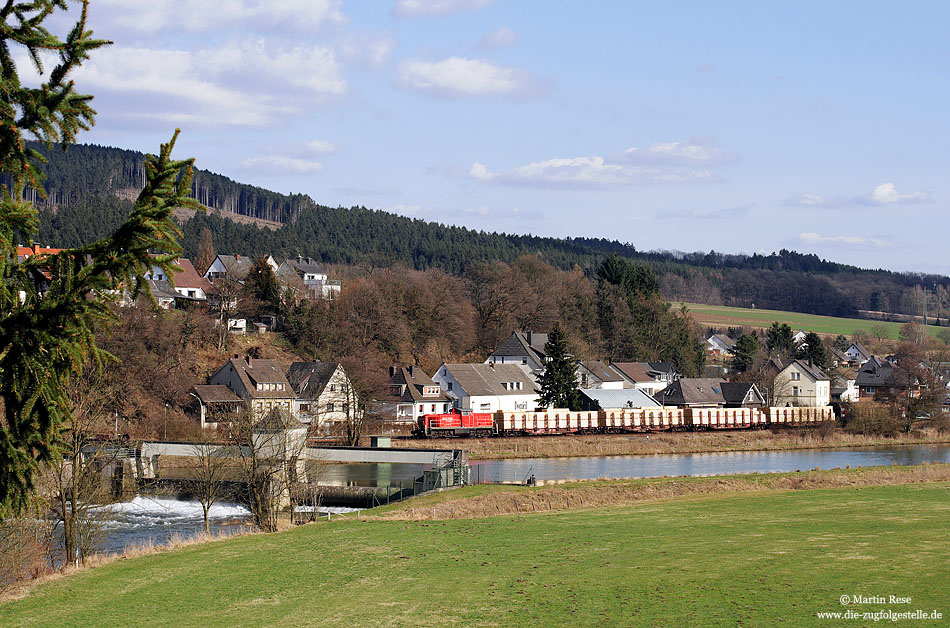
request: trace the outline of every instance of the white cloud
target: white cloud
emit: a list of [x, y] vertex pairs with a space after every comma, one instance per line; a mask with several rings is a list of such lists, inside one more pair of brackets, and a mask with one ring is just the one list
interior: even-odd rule
[[466, 12], [483, 10], [492, 4], [494, 0], [397, 0], [393, 8], [393, 13], [401, 17], [434, 16], [448, 15]]
[[505, 173], [494, 172], [481, 162], [475, 161], [468, 172], [473, 179], [519, 185], [596, 187], [601, 186], [615, 186], [642, 183], [676, 183], [709, 182], [717, 180], [716, 176], [705, 166], [725, 162], [721, 152], [714, 152], [709, 149], [693, 150], [691, 145], [676, 142], [669, 144], [658, 144], [644, 151], [637, 159], [630, 159], [630, 150], [614, 159], [596, 155], [567, 158], [552, 158], [523, 165]]
[[506, 26], [503, 26], [487, 33], [481, 38], [478, 44], [478, 48], [492, 50], [511, 48], [517, 45], [518, 41], [518, 35], [516, 31]]
[[83, 91], [114, 93], [125, 98], [120, 104], [125, 116], [207, 125], [264, 126], [290, 114], [298, 113], [314, 103], [343, 94], [346, 90], [346, 83], [332, 51], [318, 46], [301, 46], [271, 49], [264, 40], [255, 42], [233, 43], [207, 50], [176, 50], [112, 46], [101, 50], [75, 72], [75, 80]]
[[320, 154], [329, 154], [333, 153], [337, 150], [337, 146], [332, 142], [325, 140], [314, 140], [307, 143], [307, 148], [312, 152]]
[[794, 199], [789, 199], [788, 204], [806, 207], [823, 207], [830, 206], [836, 202], [832, 199], [827, 199], [821, 196], [813, 194], [806, 194]]
[[902, 194], [897, 191], [893, 183], [888, 182], [879, 185], [864, 198], [865, 202], [875, 205], [886, 205], [898, 203], [913, 203], [930, 202], [931, 198], [928, 193], [920, 192]]
[[99, 0], [90, 7], [90, 17], [98, 23], [106, 22], [105, 32], [109, 31], [109, 22], [119, 29], [150, 33], [168, 28], [193, 31], [207, 31], [218, 29], [227, 24], [244, 23], [281, 29], [307, 30], [318, 29], [329, 24], [344, 24], [347, 20], [341, 9], [341, 0], [219, 0], [212, 2], [205, 0], [168, 0], [146, 3], [139, 0]]
[[734, 162], [737, 158], [736, 154], [723, 151], [712, 142], [695, 140], [664, 143], [656, 143], [648, 147], [630, 147], [622, 153], [622, 160], [632, 163], [653, 164], [710, 165], [716, 165]]
[[409, 217], [453, 223], [465, 222], [489, 219], [493, 221], [503, 220], [536, 221], [544, 219], [544, 213], [537, 210], [526, 210], [516, 207], [509, 209], [497, 209], [482, 205], [478, 205], [454, 209], [426, 207], [410, 204], [398, 204], [389, 207], [387, 211]]
[[277, 172], [308, 173], [317, 172], [323, 169], [323, 164], [317, 161], [296, 158], [278, 155], [263, 155], [250, 158], [242, 162], [245, 168], [266, 172]]
[[393, 36], [386, 34], [380, 35], [348, 34], [339, 45], [340, 56], [348, 61], [355, 60], [366, 64], [371, 67], [378, 67], [388, 59], [396, 46], [396, 41]]
[[894, 246], [893, 242], [881, 237], [865, 237], [854, 235], [843, 235], [825, 236], [812, 232], [802, 232], [799, 236], [800, 241], [805, 244], [816, 245], [830, 244], [858, 248], [886, 248]]
[[490, 180], [498, 175], [496, 173], [488, 171], [487, 167], [479, 162], [475, 161], [472, 166], [469, 173], [474, 178], [484, 180]]
[[431, 62], [412, 59], [402, 62], [399, 69], [401, 82], [410, 89], [452, 96], [474, 96], [498, 94], [512, 94], [526, 91], [530, 86], [530, 80], [526, 72], [515, 68], [499, 65], [487, 60], [452, 57], [441, 61]]
[[724, 220], [741, 218], [748, 215], [754, 208], [754, 205], [749, 204], [710, 210], [700, 210], [696, 209], [690, 210], [670, 211], [664, 212], [656, 217], [660, 219], [673, 218], [695, 220]]
[[897, 191], [893, 183], [883, 183], [867, 194], [854, 197], [826, 197], [815, 194], [806, 194], [787, 200], [786, 204], [793, 206], [812, 208], [826, 208], [863, 205], [870, 205], [879, 206], [895, 204], [929, 203], [933, 200], [929, 193], [922, 192], [908, 193], [904, 194]]

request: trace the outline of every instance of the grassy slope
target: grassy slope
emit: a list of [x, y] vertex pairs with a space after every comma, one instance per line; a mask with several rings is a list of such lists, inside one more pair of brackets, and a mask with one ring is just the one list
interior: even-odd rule
[[[717, 327], [746, 325], [752, 327], [768, 327], [773, 322], [785, 322], [796, 330], [813, 331], [817, 333], [849, 336], [859, 330], [869, 333], [872, 326], [884, 324], [890, 329], [890, 339], [897, 339], [901, 323], [848, 318], [841, 318], [792, 312], [687, 303], [687, 307], [698, 324]], [[938, 332], [945, 328], [928, 325], [927, 330], [931, 336], [936, 337]], [[674, 307], [678, 308], [681, 303], [674, 303]]]
[[[816, 612], [847, 610], [837, 602], [841, 594], [893, 594], [913, 597], [913, 604], [891, 610], [938, 609], [950, 614], [950, 543], [945, 532], [950, 509], [950, 483], [700, 496], [572, 512], [447, 521], [343, 521], [306, 526], [281, 534], [244, 537], [116, 563], [44, 585], [27, 598], [0, 607], [0, 624], [15, 626], [98, 626], [103, 625], [200, 626], [395, 625], [426, 626], [467, 625], [546, 626], [554, 625], [817, 626]], [[873, 611], [888, 607], [858, 606], [859, 610]]]

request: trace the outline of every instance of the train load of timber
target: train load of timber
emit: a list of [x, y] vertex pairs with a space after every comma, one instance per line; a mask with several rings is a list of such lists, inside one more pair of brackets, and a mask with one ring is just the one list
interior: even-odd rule
[[425, 415], [419, 419], [414, 433], [421, 437], [513, 436], [526, 435], [620, 433], [673, 431], [696, 431], [730, 429], [752, 429], [769, 427], [814, 425], [835, 419], [833, 407], [709, 408], [646, 407], [642, 408], [609, 408], [592, 411], [574, 411], [554, 408], [531, 411], [500, 411], [493, 413], [476, 413], [467, 410]]

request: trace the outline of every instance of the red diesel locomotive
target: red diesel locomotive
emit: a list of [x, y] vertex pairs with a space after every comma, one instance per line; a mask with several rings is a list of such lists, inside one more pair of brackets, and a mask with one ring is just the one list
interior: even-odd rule
[[493, 415], [489, 413], [476, 413], [469, 410], [463, 410], [453, 409], [450, 413], [428, 414], [418, 419], [418, 424], [415, 432], [419, 435], [429, 437], [462, 436], [472, 436], [477, 437], [488, 436], [496, 433]]

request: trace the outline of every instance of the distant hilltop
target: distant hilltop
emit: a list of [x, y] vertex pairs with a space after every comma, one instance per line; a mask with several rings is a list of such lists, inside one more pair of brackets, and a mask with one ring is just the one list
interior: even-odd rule
[[[361, 206], [346, 208], [321, 206], [306, 194], [281, 194], [199, 169], [194, 176], [192, 195], [214, 212], [192, 216], [181, 212], [185, 255], [195, 256], [202, 227], [211, 230], [215, 248], [255, 256], [270, 254], [287, 257], [303, 254], [326, 264], [389, 266], [402, 264], [415, 269], [437, 268], [460, 276], [473, 264], [496, 261], [509, 262], [525, 255], [536, 255], [556, 267], [592, 273], [603, 256], [614, 254], [648, 265], [655, 271], [667, 299], [853, 317], [860, 309], [920, 315], [922, 285], [946, 307], [950, 277], [858, 268], [787, 250], [766, 255], [637, 250], [635, 244], [595, 238], [552, 238], [481, 231], [419, 220]], [[144, 155], [136, 151], [93, 145], [74, 145], [66, 151], [35, 146], [48, 158], [45, 201], [33, 190], [26, 193], [42, 208], [39, 244], [64, 247], [86, 243], [115, 229], [122, 221], [143, 183]], [[868, 267], [884, 265], [870, 257]]]

